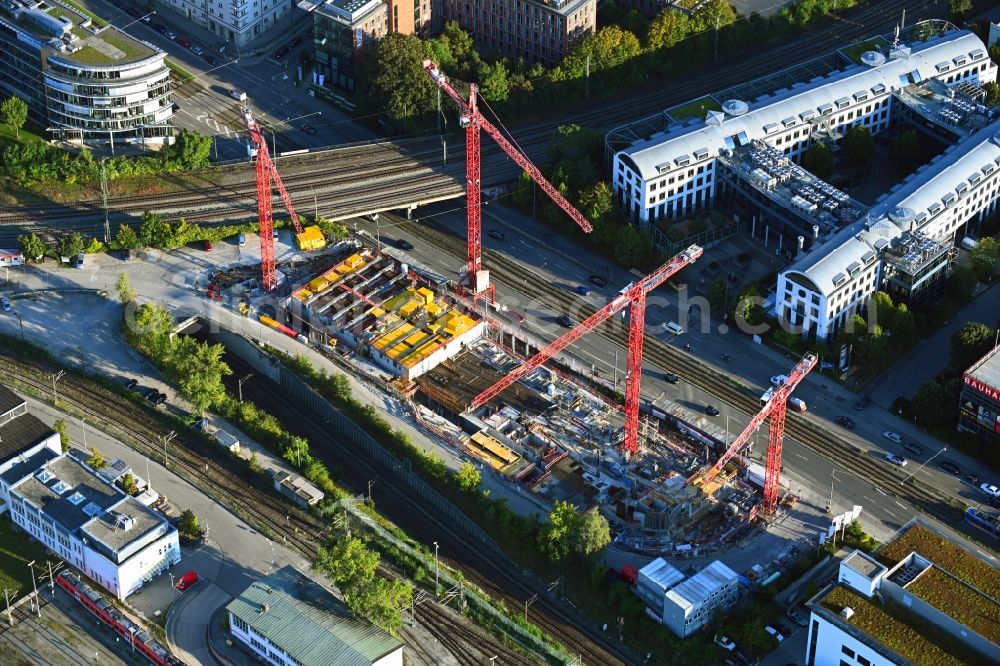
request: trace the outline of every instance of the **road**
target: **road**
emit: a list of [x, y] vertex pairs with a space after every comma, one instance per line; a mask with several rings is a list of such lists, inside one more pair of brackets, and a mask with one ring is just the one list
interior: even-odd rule
[[[804, 380], [794, 394], [810, 405], [808, 417], [839, 433], [863, 455], [884, 459], [888, 452], [906, 456], [917, 480], [945, 491], [962, 503], [973, 504], [986, 499], [977, 489], [935, 467], [943, 459], [953, 460], [965, 472], [975, 470], [982, 477], [988, 476], [975, 461], [958, 452], [948, 451], [923, 468], [918, 468], [945, 445], [875, 405], [859, 413], [852, 408], [858, 397], [816, 370]], [[517, 260], [539, 280], [570, 290], [581, 285], [591, 288], [591, 295], [577, 298], [599, 308], [635, 277], [620, 267], [608, 266], [605, 258], [560, 235], [540, 242], [549, 231], [518, 210], [491, 204], [483, 212], [483, 245]], [[756, 344], [745, 334], [731, 331], [725, 323], [713, 318], [691, 321], [690, 332], [682, 336], [666, 335], [658, 325], [688, 311], [671, 290], [663, 287], [648, 297], [647, 332], [673, 345], [691, 344], [692, 352], [700, 360], [763, 393], [772, 375], [787, 373], [796, 361], [770, 348]], [[664, 369], [644, 362], [642, 394], [647, 400], [663, 395], [700, 414], [709, 403], [719, 408], [720, 416], [706, 418], [723, 430], [741, 431], [750, 418], [682, 380], [674, 386], [663, 379]], [[891, 532], [911, 518], [913, 510], [890, 499], [892, 488], [878, 488], [844, 473], [833, 483], [833, 506], [840, 511], [859, 503]], [[389, 244], [401, 238], [415, 245], [412, 254], [421, 262], [455, 280], [464, 269], [465, 259], [453, 256], [407, 232], [405, 224], [393, 224], [387, 215], [377, 224], [369, 220], [358, 220], [358, 227]], [[524, 326], [546, 341], [566, 332], [555, 320], [560, 314], [495, 281], [498, 302], [508, 306], [508, 320], [524, 315]], [[785, 467], [796, 472], [818, 497], [829, 498], [835, 465], [792, 440], [785, 439]], [[627, 352], [595, 333], [578, 340], [566, 353], [586, 366], [595, 365], [605, 377], [623, 374]], [[437, 224], [465, 237], [464, 210], [443, 203], [420, 212], [433, 217]], [[724, 249], [714, 247], [696, 264], [678, 275], [696, 292], [710, 258]], [[881, 436], [887, 430], [899, 432], [910, 442], [919, 442], [925, 454], [916, 457]], [[851, 415], [857, 427], [851, 432], [835, 424], [834, 416]], [[607, 287], [595, 287], [587, 278], [596, 272], [611, 277]], [[489, 236], [489, 230], [502, 231], [503, 241]], [[581, 320], [572, 310], [566, 313], [575, 321]], [[722, 361], [722, 353], [729, 354], [730, 362]]]

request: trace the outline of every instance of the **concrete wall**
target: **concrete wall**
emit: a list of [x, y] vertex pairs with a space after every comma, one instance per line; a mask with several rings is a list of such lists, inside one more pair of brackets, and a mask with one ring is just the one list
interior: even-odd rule
[[227, 347], [229, 351], [235, 353], [248, 363], [258, 372], [275, 382], [280, 382], [280, 367], [276, 361], [263, 352], [248, 339], [227, 329], [212, 321], [201, 319], [200, 323], [207, 328], [209, 337]]

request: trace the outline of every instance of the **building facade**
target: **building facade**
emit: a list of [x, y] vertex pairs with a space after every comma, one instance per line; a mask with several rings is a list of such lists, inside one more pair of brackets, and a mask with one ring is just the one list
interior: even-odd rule
[[331, 90], [337, 88], [351, 92], [355, 91], [357, 67], [376, 42], [390, 32], [390, 6], [382, 0], [328, 0], [316, 3], [311, 0], [303, 0], [298, 7], [313, 13], [315, 64], [312, 75], [312, 83], [319, 88]]
[[645, 603], [647, 616], [663, 624], [679, 637], [683, 638], [696, 632], [706, 623], [711, 621], [715, 609], [729, 610], [738, 600], [739, 576], [720, 561], [714, 561], [686, 581], [682, 573], [660, 557], [644, 566], [638, 573], [634, 593]]
[[208, 29], [225, 41], [241, 47], [270, 29], [285, 25], [287, 29], [293, 28], [291, 14], [296, 3], [286, 0], [167, 0], [168, 5], [175, 11], [198, 25]]
[[52, 139], [162, 144], [173, 135], [170, 73], [165, 64], [165, 53], [153, 45], [135, 39], [113, 26], [97, 27], [89, 17], [55, 0], [37, 3], [26, 0], [0, 0], [0, 87], [5, 93], [21, 97], [28, 103], [30, 120], [44, 127]]
[[120, 599], [124, 599], [172, 565], [178, 563], [181, 557], [177, 529], [163, 517], [101, 478], [92, 470], [71, 455], [63, 454], [50, 459], [34, 470], [22, 469], [22, 478], [10, 484], [8, 490], [11, 520], [60, 557]]
[[960, 398], [960, 408], [958, 430], [973, 433], [985, 438], [992, 438], [1000, 442], [1000, 347], [996, 347], [965, 372], [963, 376], [963, 386]]
[[529, 64], [540, 63], [547, 66], [557, 65], [577, 40], [596, 31], [597, 0], [443, 0], [443, 21], [456, 21], [472, 35], [477, 44], [495, 49], [508, 56], [522, 59]]
[[367, 621], [355, 616], [345, 604], [323, 587], [289, 565], [253, 583], [227, 605], [231, 636], [265, 663], [277, 666], [324, 666], [328, 664], [349, 664], [353, 666], [403, 666], [403, 644]]
[[[1000, 662], [999, 635], [992, 619], [1000, 615], [1000, 604], [977, 587], [977, 580], [967, 574], [979, 567], [991, 568], [992, 564], [977, 560], [968, 545], [955, 542], [912, 521], [897, 537], [914, 545], [896, 562], [887, 567], [880, 560], [856, 550], [841, 561], [837, 582], [823, 590], [807, 604], [811, 610], [804, 663], [808, 666], [901, 666], [923, 663], [983, 664]], [[931, 538], [936, 561], [921, 553], [921, 542]]]

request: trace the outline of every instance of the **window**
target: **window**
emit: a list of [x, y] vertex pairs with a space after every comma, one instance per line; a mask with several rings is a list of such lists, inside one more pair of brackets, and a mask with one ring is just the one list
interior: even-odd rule
[[871, 662], [868, 659], [864, 657], [859, 655], [857, 658], [858, 663], [862, 666], [871, 666]]
[[849, 657], [854, 658], [855, 656], [855, 652], [851, 649], [846, 646], [842, 646], [841, 650], [843, 654], [847, 655]]
[[245, 621], [238, 617], [234, 615], [233, 618], [233, 624], [242, 631], [246, 633], [248, 630], [248, 625]]

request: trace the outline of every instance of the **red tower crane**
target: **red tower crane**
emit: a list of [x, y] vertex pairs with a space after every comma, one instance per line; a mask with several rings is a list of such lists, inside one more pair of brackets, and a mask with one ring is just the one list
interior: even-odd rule
[[690, 482], [700, 479], [703, 483], [712, 481], [722, 470], [728, 461], [747, 445], [753, 432], [770, 416], [770, 422], [762, 509], [766, 515], [773, 514], [776, 509], [781, 467], [784, 427], [788, 398], [794, 389], [817, 363], [818, 357], [813, 353], [806, 353], [798, 363], [781, 386], [773, 390], [772, 396], [763, 407], [750, 421], [746, 428], [732, 443], [725, 453], [712, 467], [698, 472], [689, 479]]
[[256, 178], [259, 230], [261, 249], [263, 284], [265, 290], [271, 291], [277, 284], [273, 233], [273, 217], [272, 186], [276, 185], [298, 235], [303, 231], [288, 194], [269, 154], [267, 143], [258, 125], [248, 108], [243, 108], [242, 115], [251, 139], [256, 147]]
[[655, 271], [639, 281], [624, 288], [617, 297], [565, 334], [548, 345], [492, 386], [482, 392], [473, 399], [472, 408], [479, 407], [495, 397], [505, 389], [523, 378], [533, 370], [630, 304], [629, 340], [625, 398], [625, 436], [622, 449], [633, 454], [638, 450], [638, 424], [646, 295], [702, 255], [702, 247], [692, 245]]
[[482, 269], [481, 250], [481, 198], [480, 129], [484, 130], [514, 162], [524, 169], [551, 199], [574, 220], [585, 233], [593, 231], [590, 223], [544, 176], [519, 149], [509, 142], [480, 112], [477, 105], [477, 85], [469, 84], [469, 95], [467, 101], [452, 85], [432, 60], [425, 60], [422, 65], [432, 80], [452, 98], [460, 109], [459, 125], [465, 129], [466, 138], [467, 220], [467, 276], [474, 298], [483, 291], [489, 289], [492, 295], [492, 286], [480, 284], [478, 276]]

